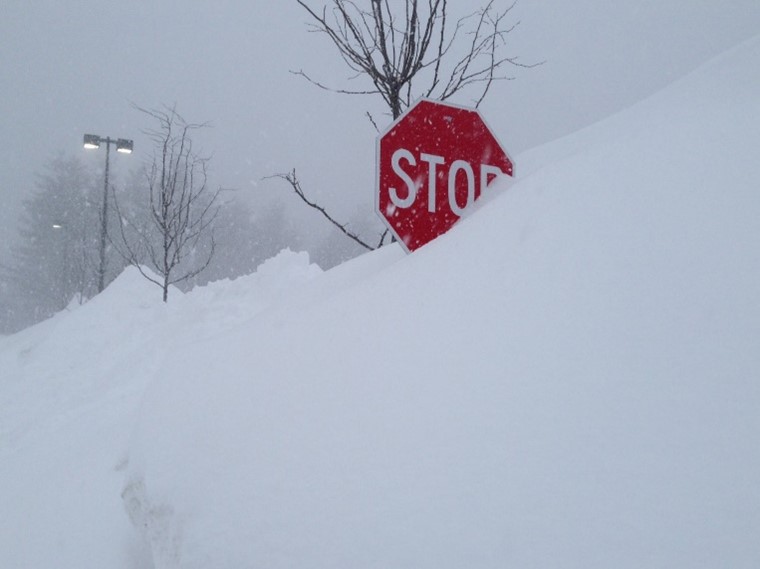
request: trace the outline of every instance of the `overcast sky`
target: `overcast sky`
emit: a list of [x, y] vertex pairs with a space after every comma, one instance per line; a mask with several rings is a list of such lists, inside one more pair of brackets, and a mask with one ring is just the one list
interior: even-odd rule
[[[342, 87], [347, 74], [324, 36], [307, 33], [307, 17], [294, 0], [136, 0], [126, 3], [77, 0], [4, 0], [0, 31], [0, 233], [0, 260], [12, 236], [20, 202], [34, 185], [34, 173], [59, 152], [86, 155], [80, 144], [84, 133], [135, 139], [134, 156], [111, 155], [114, 171], [147, 159], [149, 147], [141, 131], [151, 125], [130, 103], [148, 107], [174, 104], [189, 121], [209, 121], [214, 127], [198, 137], [198, 144], [212, 156], [213, 182], [253, 196], [287, 190], [274, 181], [262, 182], [262, 177], [296, 167], [308, 187], [342, 213], [372, 206], [375, 131], [363, 114], [368, 110], [387, 123], [380, 100], [324, 93], [288, 72], [303, 68], [316, 77]], [[760, 32], [759, 0], [637, 0], [520, 0], [511, 14], [522, 23], [511, 35], [510, 53], [528, 62], [546, 60], [542, 68], [515, 71], [516, 80], [499, 84], [481, 110], [512, 155], [593, 122], [648, 95], [712, 56]], [[86, 154], [88, 161], [100, 165], [104, 159], [103, 149]], [[471, 10], [481, 4], [475, 0], [459, 0], [456, 9]]]

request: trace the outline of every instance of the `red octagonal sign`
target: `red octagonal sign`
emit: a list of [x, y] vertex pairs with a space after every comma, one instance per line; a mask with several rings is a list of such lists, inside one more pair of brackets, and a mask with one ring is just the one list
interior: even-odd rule
[[498, 175], [513, 175], [513, 163], [477, 111], [424, 99], [419, 101], [393, 123], [389, 129], [378, 138], [378, 184], [376, 198], [377, 212], [408, 253], [413, 251], [449, 230], [459, 219], [465, 208], [478, 198], [486, 187]]

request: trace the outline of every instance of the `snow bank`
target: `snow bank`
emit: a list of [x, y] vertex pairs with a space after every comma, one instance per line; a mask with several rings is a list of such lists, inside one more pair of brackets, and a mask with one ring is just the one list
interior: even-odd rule
[[175, 346], [194, 343], [217, 333], [221, 326], [232, 328], [254, 317], [278, 297], [292, 293], [323, 274], [305, 254], [286, 251], [264, 264], [257, 273], [231, 282], [216, 283], [184, 295], [173, 289], [168, 306], [161, 301], [161, 289], [143, 278], [135, 268], [129, 268], [100, 295], [83, 305], [0, 341], [0, 527], [0, 567], [15, 568], [76, 567], [80, 569], [149, 569], [152, 565], [151, 556], [126, 518], [122, 496], [128, 438], [133, 426], [135, 413], [147, 385], [162, 373], [165, 359], [171, 360]]
[[733, 567], [759, 567], [760, 393], [760, 319], [759, 180], [760, 176], [760, 40], [754, 39], [623, 114], [518, 158], [519, 183], [497, 194], [451, 232], [408, 257], [392, 245], [324, 273], [303, 254], [285, 251], [248, 277], [219, 282], [161, 303], [160, 290], [130, 269], [94, 300], [0, 342], [0, 566], [14, 568], [125, 569], [279, 567], [541, 567]]
[[760, 145], [760, 37], [715, 60], [662, 93], [602, 123], [527, 155], [527, 176], [446, 235], [407, 258], [379, 251], [357, 262], [387, 267], [352, 276], [349, 262], [329, 293], [317, 283], [294, 304], [283, 298], [251, 320], [179, 346], [157, 372], [143, 402], [131, 445], [124, 497], [128, 512], [150, 546], [156, 568], [327, 567], [501, 568], [506, 567], [756, 567], [760, 562], [756, 529], [760, 527], [759, 384], [760, 291], [759, 163], [754, 156]]

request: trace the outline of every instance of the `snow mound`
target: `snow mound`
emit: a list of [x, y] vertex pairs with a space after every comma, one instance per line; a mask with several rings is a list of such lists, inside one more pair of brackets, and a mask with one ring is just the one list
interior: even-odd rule
[[218, 283], [185, 294], [173, 289], [168, 305], [162, 302], [161, 289], [144, 278], [134, 266], [125, 270], [105, 291], [87, 303], [9, 337], [0, 339], [0, 481], [0, 567], [39, 568], [55, 566], [90, 568], [150, 569], [153, 565], [125, 515], [122, 499], [124, 469], [128, 464], [125, 451], [137, 408], [147, 385], [162, 374], [164, 361], [171, 361], [176, 346], [200, 344], [207, 337], [249, 321], [282, 295], [291, 294], [323, 276], [304, 254], [285, 251], [261, 267], [260, 272], [231, 282]]
[[760, 526], [760, 457], [755, 449], [760, 436], [760, 352], [756, 347], [760, 332], [760, 198], [756, 183], [760, 172], [760, 38], [753, 39], [630, 110], [526, 156], [528, 175], [438, 240], [406, 258], [388, 257], [388, 264], [332, 294], [306, 294], [309, 301], [289, 305], [286, 299], [236, 328], [179, 346], [156, 374], [143, 402], [131, 446], [124, 497], [127, 510], [150, 548], [155, 568], [328, 567], [502, 568], [507, 567], [756, 567], [760, 562], [756, 528]]

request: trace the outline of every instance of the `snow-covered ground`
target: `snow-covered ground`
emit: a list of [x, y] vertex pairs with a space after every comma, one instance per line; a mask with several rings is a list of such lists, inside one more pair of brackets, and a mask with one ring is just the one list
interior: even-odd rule
[[174, 290], [166, 307], [157, 288], [129, 269], [98, 298], [0, 342], [0, 567], [17, 569], [312, 568], [758, 568], [760, 564], [760, 160], [760, 42], [757, 36], [649, 99], [594, 126], [517, 157], [517, 181], [493, 191], [451, 232], [408, 257], [393, 245], [323, 273], [302, 254], [284, 252], [250, 276], [181, 294]]

